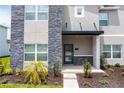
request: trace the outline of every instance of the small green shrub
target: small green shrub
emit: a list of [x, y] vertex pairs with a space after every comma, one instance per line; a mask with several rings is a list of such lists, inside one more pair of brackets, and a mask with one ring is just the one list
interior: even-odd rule
[[109, 81], [105, 80], [101, 80], [98, 82], [102, 85], [106, 85], [109, 84]]
[[5, 70], [5, 74], [10, 75], [14, 74], [13, 73], [12, 69], [10, 68], [6, 68]]
[[85, 82], [84, 81], [83, 86], [88, 87], [92, 87], [92, 84], [89, 82]]
[[10, 63], [8, 62], [2, 62], [4, 66], [4, 73], [9, 75], [13, 74], [13, 71], [11, 67], [10, 68]]
[[16, 75], [21, 75], [21, 70], [18, 68], [16, 68]]
[[4, 71], [4, 66], [0, 60], [0, 76], [3, 75]]
[[112, 68], [114, 66], [110, 64], [105, 65], [108, 67], [106, 68]]
[[35, 84], [36, 85], [41, 83], [41, 77], [44, 81], [45, 80], [48, 73], [48, 69], [46, 65], [42, 62], [30, 62], [30, 64], [29, 65], [25, 67], [24, 72], [25, 70], [25, 79], [26, 83]]
[[54, 77], [58, 77], [59, 71], [59, 62], [55, 62], [53, 65], [53, 69]]
[[92, 77], [91, 70], [92, 70], [91, 65], [86, 59], [84, 65], [83, 63], [84, 76], [86, 78], [91, 78]]
[[124, 72], [124, 68], [121, 68], [121, 72]]
[[107, 65], [107, 60], [106, 60], [104, 55], [101, 55], [100, 58], [100, 65], [101, 69], [105, 69], [106, 63]]
[[121, 75], [124, 76], [124, 72], [122, 72]]
[[16, 84], [20, 84], [21, 80], [19, 79], [17, 79], [15, 80]]
[[103, 73], [102, 76], [105, 77], [109, 77], [109, 74], [105, 73]]
[[110, 68], [108, 70], [109, 75], [110, 74], [114, 73], [114, 69]]
[[121, 67], [119, 63], [117, 63], [116, 62], [115, 67]]
[[9, 80], [8, 79], [4, 79], [0, 81], [0, 84], [7, 84]]

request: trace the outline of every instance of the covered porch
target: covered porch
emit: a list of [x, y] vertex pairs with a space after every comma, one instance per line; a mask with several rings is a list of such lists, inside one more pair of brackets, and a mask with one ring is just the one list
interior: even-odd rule
[[[79, 69], [82, 65], [86, 59], [91, 63], [92, 67], [96, 69], [100, 69], [100, 41], [99, 34], [101, 34], [98, 30], [98, 33], [97, 33], [93, 31], [87, 33], [86, 31], [85, 33], [82, 31], [74, 31], [76, 32], [70, 31], [65, 31], [67, 32], [63, 32], [62, 42], [63, 44], [63, 69], [67, 68], [72, 68], [76, 70], [76, 69], [80, 71], [78, 72], [81, 72]], [[82, 33], [79, 33], [80, 32]], [[70, 67], [69, 66], [70, 64]]]

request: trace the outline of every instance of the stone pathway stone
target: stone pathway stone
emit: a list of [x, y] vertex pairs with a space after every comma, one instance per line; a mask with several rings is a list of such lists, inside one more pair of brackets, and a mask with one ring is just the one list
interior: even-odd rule
[[79, 88], [77, 80], [77, 77], [75, 73], [63, 73], [63, 76], [64, 88]]

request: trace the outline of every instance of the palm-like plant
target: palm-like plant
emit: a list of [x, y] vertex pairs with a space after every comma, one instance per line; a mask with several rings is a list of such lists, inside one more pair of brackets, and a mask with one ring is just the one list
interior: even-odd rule
[[86, 59], [85, 62], [83, 65], [84, 74], [85, 76], [84, 77], [88, 78], [92, 77], [91, 74], [91, 69], [92, 71], [91, 65]]
[[40, 75], [45, 81], [45, 79], [48, 73], [48, 66], [47, 68], [46, 64], [43, 64], [45, 63], [38, 61], [40, 62], [30, 62], [30, 64], [26, 66], [25, 65], [24, 71], [26, 72], [25, 75], [25, 81], [32, 84], [40, 84], [41, 83], [40, 79]]

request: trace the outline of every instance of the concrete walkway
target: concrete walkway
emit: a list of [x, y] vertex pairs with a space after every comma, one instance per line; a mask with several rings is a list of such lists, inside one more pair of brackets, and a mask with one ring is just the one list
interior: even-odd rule
[[77, 77], [75, 73], [63, 73], [63, 76], [64, 88], [79, 88], [77, 80]]

